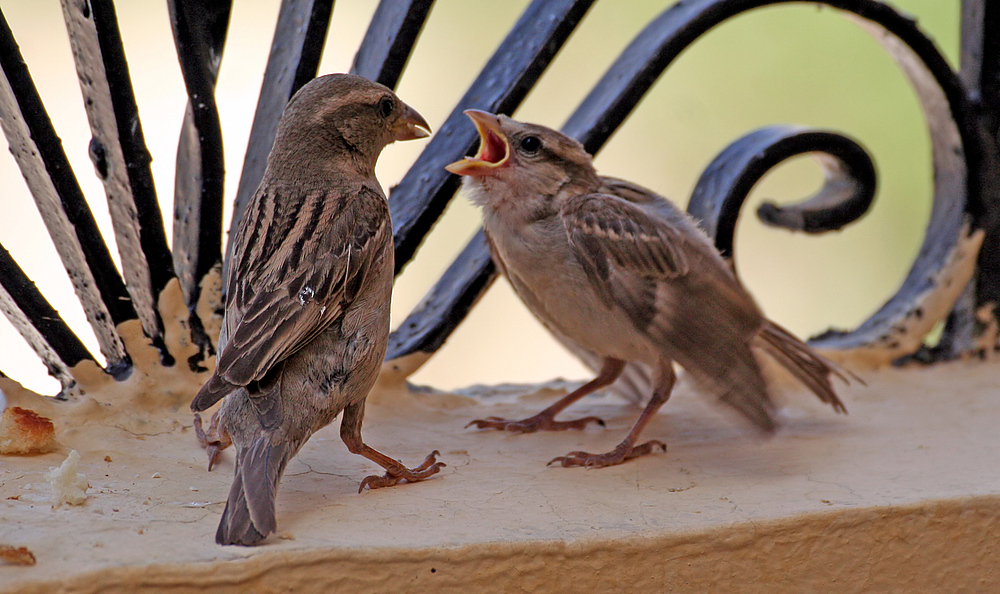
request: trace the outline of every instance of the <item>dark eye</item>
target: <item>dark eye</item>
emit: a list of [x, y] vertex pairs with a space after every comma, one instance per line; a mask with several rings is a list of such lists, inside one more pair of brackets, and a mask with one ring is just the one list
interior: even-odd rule
[[521, 149], [527, 153], [534, 153], [538, 151], [541, 147], [542, 143], [538, 137], [534, 136], [526, 136], [520, 141], [520, 145]]
[[381, 117], [385, 118], [389, 116], [392, 112], [394, 108], [394, 104], [393, 100], [389, 97], [383, 97], [379, 102], [376, 107], [377, 111]]

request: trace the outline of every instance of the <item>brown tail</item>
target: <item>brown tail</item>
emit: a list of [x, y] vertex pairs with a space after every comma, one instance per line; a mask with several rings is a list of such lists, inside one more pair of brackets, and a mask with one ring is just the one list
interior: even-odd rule
[[831, 405], [837, 412], [846, 413], [846, 409], [836, 393], [831, 383], [831, 375], [836, 376], [846, 383], [850, 383], [846, 373], [835, 364], [817, 353], [810, 347], [783, 328], [768, 320], [758, 337], [757, 346], [779, 363], [799, 381], [813, 392], [824, 402]]
[[264, 434], [256, 439], [250, 446], [237, 453], [235, 473], [228, 500], [217, 531], [216, 540], [217, 544], [250, 546], [257, 545], [276, 529], [275, 504], [276, 493], [287, 462], [295, 452], [287, 443], [273, 442], [270, 434]]

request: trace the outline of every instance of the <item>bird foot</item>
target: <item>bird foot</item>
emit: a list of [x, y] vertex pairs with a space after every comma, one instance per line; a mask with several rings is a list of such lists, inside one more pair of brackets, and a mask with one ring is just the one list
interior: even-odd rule
[[472, 421], [465, 428], [473, 426], [479, 429], [485, 429], [489, 428], [520, 433], [532, 433], [538, 431], [559, 431], [572, 429], [581, 430], [585, 428], [587, 424], [592, 422], [603, 427], [606, 425], [603, 420], [595, 416], [589, 416], [570, 421], [554, 421], [554, 415], [544, 411], [534, 416], [520, 420], [509, 420], [493, 416]]
[[665, 452], [667, 448], [663, 442], [656, 440], [652, 440], [637, 446], [632, 446], [625, 442], [621, 443], [613, 451], [603, 454], [593, 454], [582, 451], [571, 452], [565, 456], [557, 457], [550, 461], [548, 465], [559, 463], [564, 467], [591, 467], [598, 468], [616, 465], [640, 456], [648, 455], [658, 448]]
[[441, 454], [436, 449], [426, 457], [422, 464], [410, 470], [401, 464], [391, 468], [386, 468], [387, 472], [383, 476], [373, 475], [364, 478], [359, 487], [360, 494], [366, 486], [371, 489], [393, 486], [405, 480], [409, 483], [422, 481], [439, 472], [441, 468], [446, 466], [445, 463], [436, 461], [436, 457]]
[[232, 444], [229, 434], [223, 430], [221, 434], [218, 427], [219, 421], [219, 415], [217, 411], [212, 418], [207, 432], [203, 430], [201, 415], [197, 413], [194, 414], [194, 428], [196, 436], [199, 442], [205, 449], [209, 459], [208, 467], [208, 471], [211, 471], [221, 452]]

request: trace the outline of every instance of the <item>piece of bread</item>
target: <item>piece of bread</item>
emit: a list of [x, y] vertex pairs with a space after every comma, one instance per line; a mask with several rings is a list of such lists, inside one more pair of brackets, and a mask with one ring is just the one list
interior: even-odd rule
[[0, 454], [23, 454], [42, 453], [51, 450], [55, 444], [55, 435], [53, 423], [47, 418], [39, 415], [33, 411], [16, 407], [9, 407], [0, 414]]

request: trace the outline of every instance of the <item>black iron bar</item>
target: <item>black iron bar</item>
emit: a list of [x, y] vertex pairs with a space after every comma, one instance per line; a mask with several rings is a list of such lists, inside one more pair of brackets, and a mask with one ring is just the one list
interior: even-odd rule
[[[46, 366], [50, 374], [60, 381], [64, 392], [76, 384], [69, 369], [83, 361], [94, 361], [93, 357], [79, 339], [26, 275], [4, 247], [0, 244], [0, 308], [29, 344]], [[131, 368], [118, 370], [126, 376]]]
[[173, 359], [163, 342], [163, 326], [157, 306], [159, 294], [174, 274], [171, 254], [167, 243], [150, 167], [151, 158], [145, 144], [113, 4], [109, 2], [81, 2], [62, 0], [63, 11], [92, 134], [90, 155], [98, 175], [104, 184], [127, 288], [145, 333], [159, 350], [163, 365], [173, 365]]
[[215, 87], [230, 17], [231, 1], [203, 2], [199, 0], [168, 0], [174, 39], [188, 95], [188, 102], [178, 144], [175, 173], [173, 242], [173, 262], [189, 311], [189, 326], [192, 342], [199, 347], [197, 353], [188, 358], [188, 366], [195, 371], [206, 370], [201, 361], [214, 353], [214, 347], [196, 310], [202, 281], [214, 267], [221, 266], [224, 165], [223, 139], [215, 95]]
[[273, 144], [280, 116], [287, 102], [300, 87], [316, 76], [328, 29], [333, 7], [333, 0], [283, 0], [281, 6], [252, 126], [229, 229], [231, 235], [235, 233], [248, 202], [256, 190], [265, 171], [267, 157]]
[[[115, 374], [125, 373], [132, 365], [116, 326], [137, 316], [124, 283], [113, 261], [62, 147], [5, 18], [0, 11], [0, 65], [4, 77], [0, 84], [0, 122], [11, 150], [31, 192], [54, 245], [64, 265], [110, 370]], [[11, 297], [16, 301], [22, 297], [15, 294]]]
[[360, 47], [355, 57], [351, 72], [395, 89], [432, 6], [434, 0], [382, 0], [379, 4]]

